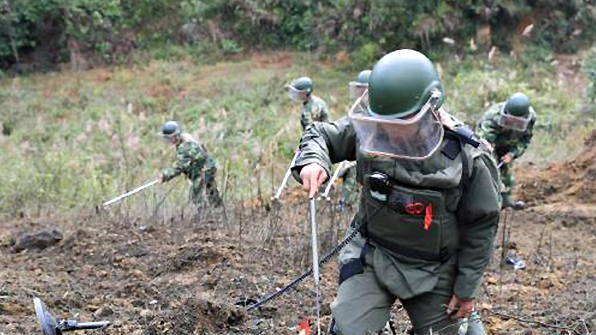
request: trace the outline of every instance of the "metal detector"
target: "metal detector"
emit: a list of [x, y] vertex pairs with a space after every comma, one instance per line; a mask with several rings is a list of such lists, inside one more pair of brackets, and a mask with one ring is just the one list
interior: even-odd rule
[[105, 327], [109, 325], [109, 321], [91, 322], [79, 322], [75, 320], [58, 320], [49, 312], [47, 307], [37, 296], [34, 301], [36, 315], [42, 331], [42, 335], [61, 335], [65, 332], [71, 331], [97, 329]]

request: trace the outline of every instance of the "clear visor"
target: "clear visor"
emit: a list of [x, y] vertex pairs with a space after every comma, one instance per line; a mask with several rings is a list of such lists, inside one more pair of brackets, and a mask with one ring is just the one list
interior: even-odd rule
[[349, 91], [350, 99], [353, 100], [360, 98], [365, 92], [368, 88], [368, 85], [366, 84], [361, 83], [353, 81], [349, 83]]
[[287, 86], [288, 95], [290, 99], [301, 102], [305, 100], [306, 100], [306, 92], [304, 91], [298, 90], [292, 86]]
[[[159, 137], [160, 137], [162, 142], [165, 143], [170, 144], [172, 143], [172, 139], [174, 136], [174, 134], [168, 135], [164, 135], [163, 133], [159, 133]], [[177, 133], [176, 135], [178, 135]]]
[[361, 108], [361, 101], [368, 96], [368, 92], [356, 101], [348, 115], [360, 142], [360, 148], [364, 155], [373, 156], [381, 156], [414, 160], [424, 160], [433, 155], [441, 145], [444, 134], [444, 130], [436, 111], [431, 101], [437, 101], [434, 94], [420, 111], [409, 118], [401, 119], [386, 119], [370, 116], [367, 108]]
[[507, 114], [502, 110], [499, 115], [498, 121], [498, 125], [504, 128], [519, 131], [525, 131], [530, 121], [530, 114], [526, 117], [519, 117]]

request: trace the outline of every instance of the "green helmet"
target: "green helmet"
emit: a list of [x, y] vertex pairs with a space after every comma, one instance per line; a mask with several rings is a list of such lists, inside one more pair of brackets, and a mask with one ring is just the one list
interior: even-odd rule
[[356, 82], [360, 84], [363, 84], [368, 85], [370, 76], [372, 71], [370, 70], [362, 70], [358, 75]]
[[369, 87], [369, 109], [371, 114], [387, 118], [402, 118], [417, 112], [423, 107], [430, 98], [434, 90], [438, 90], [441, 94], [440, 100], [436, 103], [435, 108], [439, 108], [443, 101], [443, 89], [438, 75], [431, 61], [422, 53], [408, 49], [402, 49], [390, 53], [381, 58], [374, 67], [370, 76]]
[[530, 103], [529, 99], [525, 94], [518, 92], [509, 97], [505, 105], [504, 110], [505, 113], [518, 117], [525, 117], [529, 114], [530, 108]]
[[167, 137], [172, 137], [180, 134], [181, 133], [181, 129], [178, 123], [174, 121], [168, 121], [163, 125], [162, 130], [162, 136]]
[[313, 90], [313, 86], [311, 78], [307, 77], [300, 77], [300, 78], [293, 80], [291, 84], [289, 86], [297, 91], [301, 91], [305, 92], [309, 95]]

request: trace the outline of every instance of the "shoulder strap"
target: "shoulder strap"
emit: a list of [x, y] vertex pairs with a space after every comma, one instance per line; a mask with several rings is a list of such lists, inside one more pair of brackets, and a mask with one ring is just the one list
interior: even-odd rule
[[451, 128], [445, 128], [446, 135], [450, 134], [460, 139], [464, 144], [468, 144], [474, 147], [474, 148], [478, 148], [481, 142], [473, 130], [464, 124], [460, 124], [455, 127]]
[[[443, 154], [453, 161], [462, 151], [467, 143], [475, 147], [479, 146], [480, 142], [475, 139], [475, 134], [466, 126], [460, 126], [456, 128], [465, 128], [460, 132], [456, 132], [448, 128], [445, 132], [445, 136], [448, 141], [442, 150], [442, 154]], [[470, 176], [468, 155], [465, 152], [461, 154], [462, 168], [462, 175], [460, 185], [462, 191], [467, 188]]]

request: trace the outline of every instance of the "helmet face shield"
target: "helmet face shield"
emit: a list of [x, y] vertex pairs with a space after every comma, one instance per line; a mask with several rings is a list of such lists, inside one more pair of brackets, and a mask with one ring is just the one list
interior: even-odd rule
[[288, 95], [291, 100], [301, 102], [305, 101], [307, 97], [307, 95], [306, 91], [301, 91], [290, 85], [288, 86], [287, 87]]
[[385, 118], [371, 115], [368, 108], [362, 108], [362, 102], [368, 93], [358, 99], [350, 109], [349, 117], [360, 142], [360, 148], [364, 155], [417, 160], [424, 160], [433, 155], [439, 148], [443, 140], [444, 130], [440, 120], [434, 103], [440, 100], [440, 92], [436, 92], [423, 106], [420, 111], [408, 118]]
[[527, 128], [531, 118], [531, 115], [529, 114], [525, 117], [520, 117], [505, 113], [503, 109], [499, 114], [498, 121], [498, 125], [504, 128], [513, 130], [518, 131], [525, 131]]
[[349, 95], [351, 100], [354, 100], [360, 98], [365, 92], [368, 88], [368, 84], [353, 81], [349, 83]]

